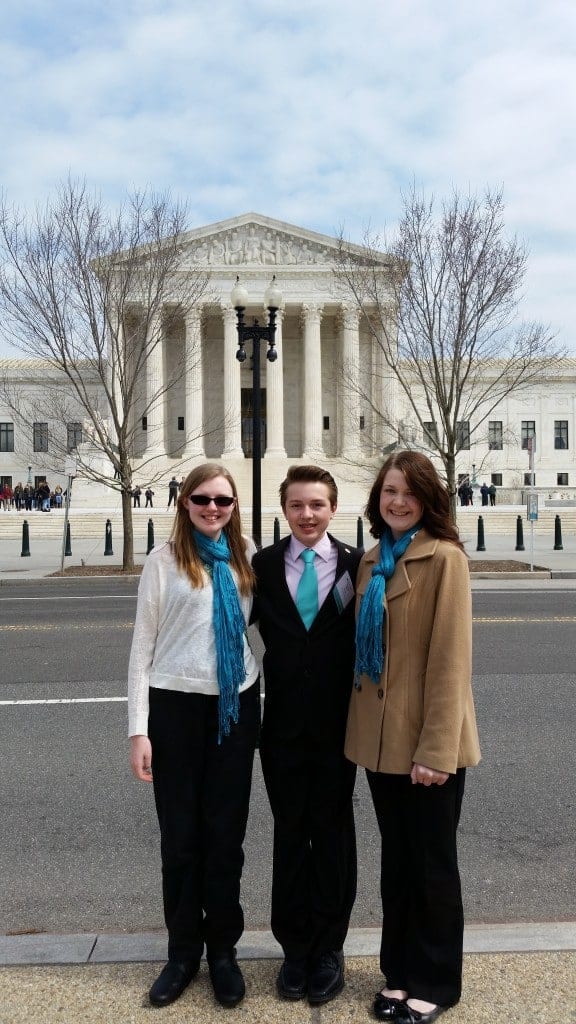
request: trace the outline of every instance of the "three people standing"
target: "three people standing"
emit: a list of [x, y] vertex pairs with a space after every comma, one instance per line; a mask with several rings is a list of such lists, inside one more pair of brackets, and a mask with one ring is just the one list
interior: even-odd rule
[[153, 779], [161, 836], [165, 917], [168, 929], [168, 962], [149, 994], [157, 1007], [175, 1001], [197, 972], [204, 946], [216, 998], [226, 1007], [240, 1002], [245, 990], [233, 949], [244, 927], [239, 892], [253, 755], [259, 726], [258, 670], [244, 635], [256, 581], [257, 597], [254, 612], [264, 643], [265, 708], [260, 748], [264, 777], [274, 820], [272, 929], [285, 954], [276, 982], [280, 997], [320, 1005], [334, 998], [344, 986], [343, 948], [356, 891], [356, 851], [352, 798], [357, 764], [365, 768], [382, 838], [381, 881], [383, 920], [380, 961], [386, 984], [373, 1003], [375, 1017], [401, 1024], [429, 1024], [461, 997], [463, 913], [455, 842], [467, 767], [478, 763], [479, 751], [471, 689], [471, 601], [467, 560], [450, 517], [448, 493], [428, 458], [410, 450], [389, 457], [373, 483], [366, 512], [378, 545], [364, 556], [327, 532], [337, 507], [337, 487], [330, 474], [315, 466], [292, 466], [279, 490], [291, 536], [257, 553], [241, 536], [235, 484], [225, 469], [213, 464], [196, 468], [183, 483], [171, 542], [151, 552], [142, 576], [130, 666], [129, 697], [132, 769], [139, 779]]

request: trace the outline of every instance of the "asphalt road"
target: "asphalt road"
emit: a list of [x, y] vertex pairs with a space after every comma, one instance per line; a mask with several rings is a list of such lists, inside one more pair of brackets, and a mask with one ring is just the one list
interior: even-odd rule
[[[132, 779], [127, 764], [125, 680], [135, 603], [136, 583], [107, 579], [83, 581], [33, 581], [3, 586], [0, 595], [0, 741], [2, 828], [0, 847], [0, 932], [145, 931], [162, 927], [158, 840], [151, 788]], [[460, 832], [460, 854], [468, 922], [561, 920], [576, 918], [576, 799], [574, 795], [576, 692], [574, 665], [575, 590], [475, 592], [474, 598], [475, 636], [474, 683], [483, 752], [482, 765], [468, 773], [466, 798]], [[247, 928], [268, 927], [271, 838], [271, 824], [259, 766], [257, 761], [246, 851], [244, 894]], [[378, 892], [379, 839], [363, 774], [359, 773], [356, 801], [360, 861], [359, 894], [353, 917], [354, 926], [375, 926], [379, 921]]]

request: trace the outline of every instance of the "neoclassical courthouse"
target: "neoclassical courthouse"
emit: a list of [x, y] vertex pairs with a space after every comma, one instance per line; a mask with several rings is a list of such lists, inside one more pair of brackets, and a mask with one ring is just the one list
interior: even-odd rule
[[[202, 304], [187, 315], [179, 327], [167, 333], [146, 371], [156, 385], [179, 362], [187, 368], [178, 385], [168, 391], [157, 408], [140, 417], [137, 406], [134, 482], [146, 487], [149, 475], [179, 478], [203, 459], [221, 460], [235, 475], [245, 507], [250, 505], [252, 422], [252, 363], [238, 363], [236, 316], [229, 297], [238, 274], [249, 295], [245, 322], [256, 316], [265, 323], [264, 296], [274, 273], [283, 297], [276, 330], [277, 360], [269, 362], [262, 342], [260, 377], [262, 400], [262, 489], [264, 506], [277, 507], [277, 488], [289, 464], [304, 461], [322, 464], [334, 473], [340, 488], [341, 506], [359, 510], [383, 450], [402, 439], [426, 447], [425, 431], [415, 423], [403, 395], [354, 304], [344, 292], [335, 271], [338, 240], [256, 214], [246, 214], [189, 232], [182, 269], [209, 270], [209, 285]], [[535, 484], [550, 493], [576, 487], [576, 359], [568, 359], [560, 376], [504, 400], [458, 456], [458, 474], [497, 484], [514, 500], [528, 481], [527, 438], [536, 433]], [[70, 450], [81, 444], [83, 457], [90, 456], [90, 436], [80, 411], [66, 423], [39, 421], [24, 428], [0, 400], [0, 482], [12, 484], [46, 476], [52, 486], [66, 481], [50, 457], [50, 438], [54, 431], [65, 431]], [[29, 396], [41, 387], [47, 369], [34, 360], [0, 359], [0, 375]], [[105, 505], [109, 488], [77, 478], [74, 503]], [[386, 421], [399, 424], [396, 430], [386, 427], [372, 409], [386, 409]], [[382, 253], [381, 273], [390, 273], [391, 259]], [[142, 382], [141, 410], [150, 380]], [[471, 424], [461, 423], [464, 441]]]

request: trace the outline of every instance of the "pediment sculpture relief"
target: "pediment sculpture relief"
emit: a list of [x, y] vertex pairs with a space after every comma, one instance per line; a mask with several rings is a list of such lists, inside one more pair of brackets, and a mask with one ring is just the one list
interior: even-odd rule
[[333, 254], [329, 249], [284, 233], [259, 227], [252, 224], [215, 235], [198, 243], [190, 253], [193, 263], [224, 266], [253, 265], [267, 265], [324, 264], [333, 262]]

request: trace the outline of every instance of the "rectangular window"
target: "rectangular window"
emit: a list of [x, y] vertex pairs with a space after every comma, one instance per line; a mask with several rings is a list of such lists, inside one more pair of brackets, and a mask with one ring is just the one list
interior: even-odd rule
[[489, 421], [488, 426], [488, 446], [489, 450], [503, 450], [503, 442], [502, 421]]
[[557, 486], [569, 486], [569, 477], [568, 473], [557, 473]]
[[524, 474], [524, 486], [528, 487], [536, 484], [536, 477], [534, 473], [534, 478], [532, 480], [533, 474], [529, 472]]
[[456, 426], [456, 444], [457, 450], [470, 450], [470, 430], [469, 421], [457, 421]]
[[329, 416], [324, 416], [323, 419], [323, 429], [325, 430], [329, 430], [330, 428], [330, 420]]
[[0, 422], [0, 451], [5, 452], [14, 452], [14, 424], [11, 422]]
[[48, 452], [48, 423], [42, 422], [35, 422], [33, 425], [33, 452]]
[[554, 449], [568, 449], [568, 421], [561, 420], [563, 421], [555, 421], [554, 426]]
[[362, 414], [359, 418], [359, 429], [364, 431], [365, 427], [365, 418]]
[[423, 422], [423, 443], [431, 448], [435, 448], [439, 447], [439, 441], [437, 424], [433, 421]]
[[184, 431], [184, 418], [183, 416], [179, 416], [177, 420], [177, 427], [178, 431]]
[[491, 484], [495, 484], [493, 485], [502, 487], [502, 473], [491, 473]]
[[528, 450], [528, 439], [535, 436], [535, 421], [521, 421], [521, 449]]
[[143, 431], [147, 431], [147, 416], [142, 416], [141, 422], [142, 430]]
[[82, 424], [79, 422], [72, 422], [67, 424], [67, 447], [68, 451], [75, 450], [82, 442]]

